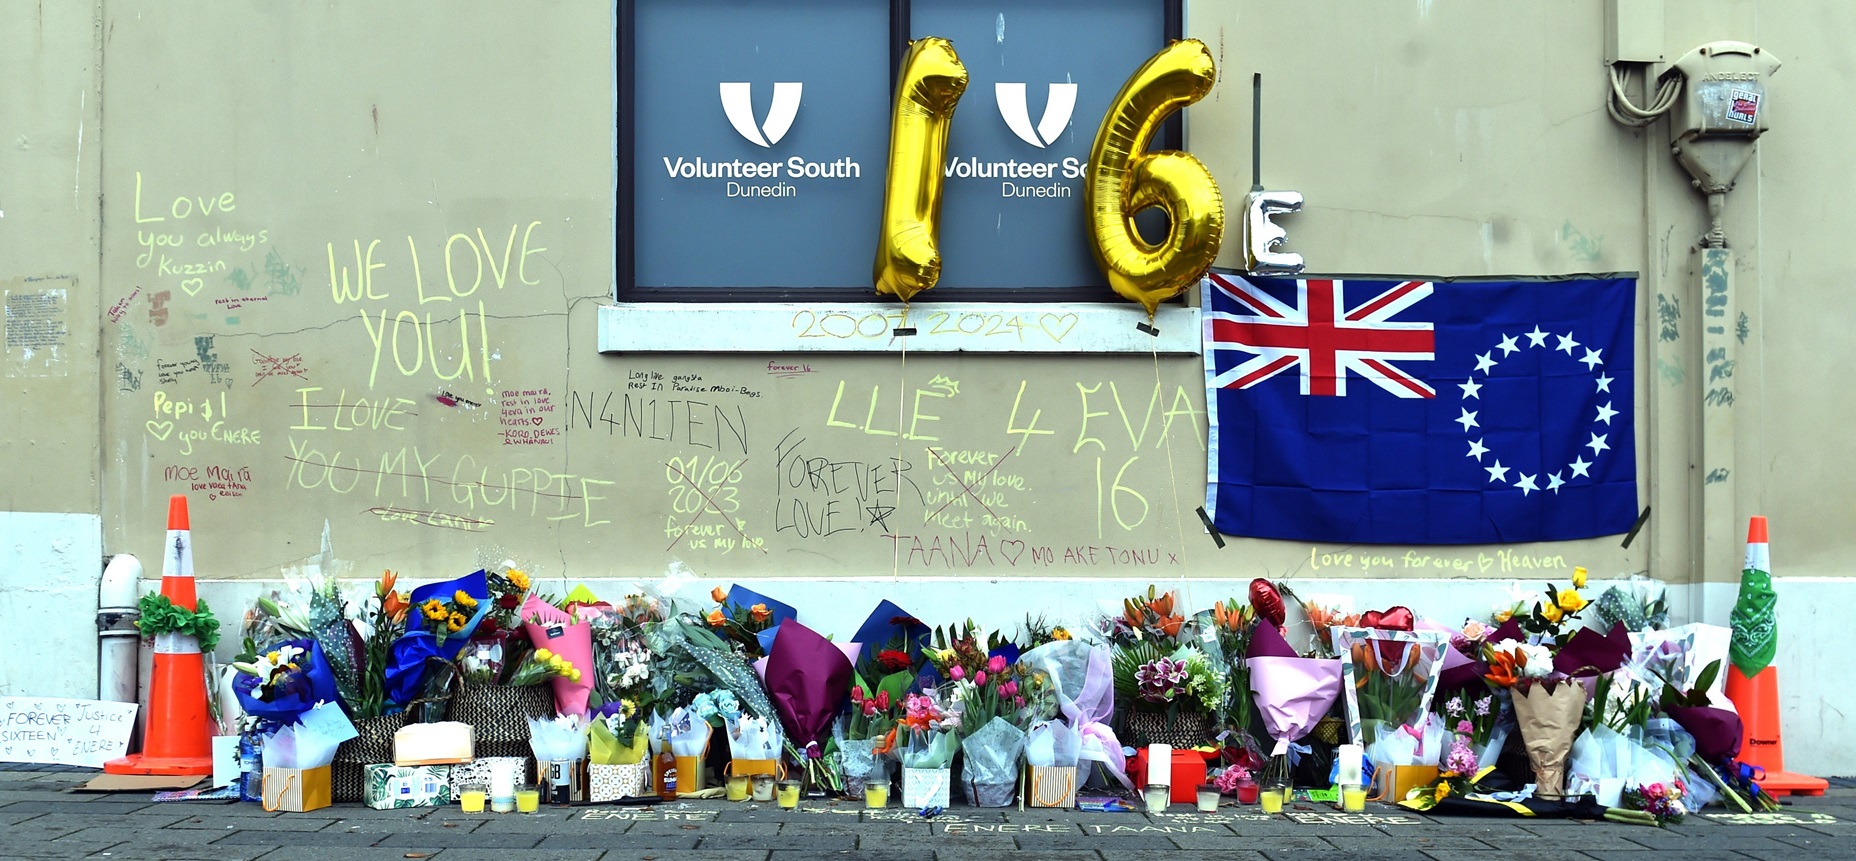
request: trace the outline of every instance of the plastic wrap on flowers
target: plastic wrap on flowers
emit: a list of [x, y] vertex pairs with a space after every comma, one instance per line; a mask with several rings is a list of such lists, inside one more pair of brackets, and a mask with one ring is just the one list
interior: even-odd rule
[[338, 702], [337, 685], [320, 645], [314, 639], [304, 638], [277, 644], [272, 651], [294, 648], [302, 650], [302, 658], [297, 661], [298, 669], [284, 672], [281, 677], [268, 685], [257, 676], [242, 672], [234, 682], [234, 690], [241, 707], [248, 715], [280, 725], [294, 723], [307, 711], [320, 702]]
[[768, 695], [791, 744], [810, 757], [825, 737], [848, 691], [853, 668], [843, 651], [820, 635], [796, 621], [784, 623], [768, 657], [766, 683]]
[[1001, 717], [995, 717], [961, 742], [963, 761], [961, 784], [970, 803], [980, 807], [1007, 807], [1015, 800], [1018, 774], [1026, 738], [1025, 733]]
[[578, 680], [564, 676], [555, 676], [549, 680], [558, 712], [563, 714], [584, 715], [593, 685], [594, 672], [590, 624], [531, 595], [521, 609], [522, 629], [534, 647], [547, 649], [560, 655], [580, 672]]
[[848, 797], [861, 798], [865, 784], [872, 782], [881, 784], [889, 781], [889, 758], [875, 753], [875, 748], [882, 743], [883, 739], [839, 739], [837, 743], [840, 756], [840, 761], [845, 780], [844, 792]]
[[1102, 644], [1093, 645], [1076, 640], [1061, 640], [1039, 646], [1021, 656], [1020, 662], [1048, 673], [1056, 689], [1060, 711], [1080, 736], [1078, 767], [1088, 762], [1098, 763], [1125, 788], [1133, 792], [1135, 786], [1126, 774], [1121, 742], [1109, 724], [1115, 710], [1113, 672], [1109, 646]]
[[1287, 756], [1291, 744], [1304, 736], [1333, 707], [1341, 690], [1342, 666], [1339, 660], [1300, 658], [1272, 625], [1259, 625], [1251, 641], [1247, 659], [1251, 688], [1256, 697], [1256, 704], [1267, 728], [1276, 742], [1271, 756]]

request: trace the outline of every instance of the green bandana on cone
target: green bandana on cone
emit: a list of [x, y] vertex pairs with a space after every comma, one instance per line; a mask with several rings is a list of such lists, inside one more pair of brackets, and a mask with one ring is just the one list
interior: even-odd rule
[[1776, 614], [1776, 594], [1771, 580], [1766, 519], [1762, 515], [1751, 520], [1745, 561], [1737, 600], [1731, 614], [1730, 661], [1749, 679], [1771, 664], [1775, 657], [1777, 641]]

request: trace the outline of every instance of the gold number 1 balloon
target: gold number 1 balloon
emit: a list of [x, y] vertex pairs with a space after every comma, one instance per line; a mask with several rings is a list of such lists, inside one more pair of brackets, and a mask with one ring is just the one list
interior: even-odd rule
[[941, 268], [938, 239], [943, 172], [949, 126], [956, 106], [968, 84], [968, 74], [948, 39], [929, 37], [912, 42], [899, 76], [893, 112], [891, 142], [881, 234], [874, 265], [876, 292], [893, 294], [906, 303], [919, 291], [935, 287]]
[[[1092, 250], [1113, 291], [1144, 306], [1152, 319], [1159, 303], [1182, 293], [1207, 271], [1217, 255], [1225, 227], [1222, 198], [1210, 171], [1195, 156], [1175, 151], [1149, 153], [1145, 150], [1166, 116], [1208, 94], [1215, 81], [1214, 61], [1204, 43], [1191, 39], [1175, 42], [1149, 59], [1123, 86], [1105, 115], [1093, 145], [1084, 192]], [[1163, 209], [1171, 222], [1168, 235], [1158, 244], [1147, 243], [1135, 229], [1134, 214], [1153, 205]]]

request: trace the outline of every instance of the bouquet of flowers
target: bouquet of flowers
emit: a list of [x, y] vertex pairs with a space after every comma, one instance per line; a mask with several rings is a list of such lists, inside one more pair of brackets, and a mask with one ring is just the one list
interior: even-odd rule
[[1204, 652], [1193, 646], [1179, 646], [1162, 652], [1160, 643], [1149, 638], [1125, 645], [1114, 651], [1113, 662], [1116, 698], [1127, 705], [1127, 723], [1136, 744], [1162, 742], [1184, 747], [1193, 747], [1209, 741], [1216, 718], [1226, 706], [1230, 695], [1227, 674], [1215, 667]]
[[1607, 821], [1663, 827], [1672, 822], [1680, 823], [1688, 812], [1684, 802], [1687, 792], [1686, 784], [1679, 778], [1666, 783], [1658, 782], [1626, 789], [1622, 795], [1622, 808], [1608, 808], [1603, 816]]
[[363, 643], [363, 660], [359, 669], [359, 698], [349, 704], [351, 718], [362, 719], [381, 716], [390, 709], [404, 704], [404, 700], [390, 695], [387, 674], [392, 662], [391, 646], [404, 634], [410, 602], [405, 594], [393, 590], [398, 577], [393, 571], [385, 571], [376, 584], [371, 598], [362, 605], [362, 614], [367, 620], [354, 622]]
[[710, 595], [719, 605], [706, 614], [705, 621], [714, 631], [725, 639], [739, 646], [750, 659], [762, 657], [766, 653], [761, 644], [760, 634], [775, 627], [779, 623], [775, 619], [773, 611], [765, 601], [749, 604], [729, 603], [729, 592], [717, 586]]
[[1124, 645], [1141, 641], [1157, 641], [1163, 644], [1177, 644], [1186, 619], [1184, 615], [1175, 611], [1177, 596], [1176, 592], [1158, 593], [1156, 587], [1150, 586], [1144, 596], [1138, 595], [1123, 600], [1123, 613], [1118, 617], [1108, 617], [1103, 620], [1100, 633], [1114, 645]]
[[303, 714], [320, 703], [338, 701], [336, 683], [318, 644], [313, 638], [302, 638], [277, 644], [267, 652], [233, 663], [240, 674], [233, 687], [242, 708], [247, 715], [281, 725], [293, 723]]
[[1495, 622], [1504, 623], [1513, 619], [1526, 633], [1541, 635], [1544, 639], [1560, 642], [1564, 632], [1578, 620], [1580, 613], [1589, 603], [1580, 593], [1588, 580], [1585, 568], [1575, 568], [1571, 580], [1571, 588], [1561, 590], [1554, 584], [1548, 584], [1543, 598], [1534, 597], [1530, 608], [1528, 599], [1522, 598], [1502, 607], [1495, 615]]
[[1585, 713], [1586, 689], [1553, 669], [1551, 656], [1545, 648], [1507, 640], [1487, 647], [1490, 671], [1487, 677], [1491, 684], [1511, 688], [1513, 709], [1536, 779], [1537, 795], [1546, 798], [1563, 797], [1567, 758]]

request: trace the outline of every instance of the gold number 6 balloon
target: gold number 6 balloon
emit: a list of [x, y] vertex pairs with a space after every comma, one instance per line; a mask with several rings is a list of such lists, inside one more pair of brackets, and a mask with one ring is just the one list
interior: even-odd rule
[[[1152, 57], [1124, 84], [1105, 116], [1092, 148], [1084, 193], [1092, 250], [1113, 291], [1143, 305], [1152, 319], [1159, 303], [1182, 293], [1207, 271], [1217, 255], [1224, 231], [1224, 213], [1220, 192], [1209, 170], [1196, 157], [1176, 151], [1145, 152], [1153, 136], [1166, 116], [1208, 94], [1215, 81], [1215, 65], [1204, 43], [1190, 39], [1175, 42]], [[1135, 231], [1134, 214], [1154, 205], [1165, 211], [1171, 223], [1168, 235], [1159, 244], [1149, 244]]]
[[941, 268], [938, 239], [943, 171], [949, 126], [954, 110], [968, 83], [968, 74], [948, 40], [934, 36], [912, 42], [899, 75], [893, 112], [891, 142], [882, 225], [874, 267], [876, 292], [893, 294], [906, 303], [919, 291], [935, 287]]

